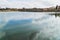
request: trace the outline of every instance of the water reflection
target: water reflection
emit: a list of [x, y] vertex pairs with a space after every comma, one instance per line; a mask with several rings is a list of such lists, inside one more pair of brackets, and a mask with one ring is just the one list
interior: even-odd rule
[[[51, 15], [42, 14], [42, 13], [29, 13], [29, 12], [28, 13], [24, 13], [24, 12], [21, 13], [21, 12], [18, 12], [18, 13], [7, 13], [5, 14], [5, 17], [4, 14], [2, 13], [3, 15], [2, 16], [4, 16], [3, 18], [0, 18], [1, 20], [3, 20], [2, 22], [4, 22], [4, 26], [2, 26], [2, 28], [0, 29], [0, 36], [1, 36], [0, 40], [60, 40], [60, 18], [57, 18], [55, 16], [60, 16], [55, 14], [51, 16]], [[4, 18], [6, 19], [4, 20]], [[3, 24], [3, 23], [0, 23]], [[1, 14], [0, 14], [1, 15]], [[55, 16], [54, 15], [55, 15]]]
[[60, 12], [56, 12], [50, 15], [55, 15], [55, 17], [59, 17], [58, 16], [60, 17]]

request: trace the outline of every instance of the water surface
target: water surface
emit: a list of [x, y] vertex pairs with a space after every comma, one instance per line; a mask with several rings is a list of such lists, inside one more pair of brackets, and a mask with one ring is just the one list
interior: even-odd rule
[[[51, 14], [51, 12], [1, 12], [0, 15], [0, 40], [60, 40], [60, 18], [58, 15], [57, 17], [54, 15], [48, 15]], [[53, 14], [54, 13], [52, 13], [52, 14]]]

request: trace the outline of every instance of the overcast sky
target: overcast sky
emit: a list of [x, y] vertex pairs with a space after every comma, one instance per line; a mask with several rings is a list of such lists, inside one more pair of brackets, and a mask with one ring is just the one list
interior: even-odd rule
[[58, 5], [60, 4], [60, 0], [0, 0], [0, 7], [5, 7], [16, 8], [20, 8], [24, 7], [27, 8], [31, 8], [35, 7], [39, 8], [43, 7], [41, 8], [48, 7]]

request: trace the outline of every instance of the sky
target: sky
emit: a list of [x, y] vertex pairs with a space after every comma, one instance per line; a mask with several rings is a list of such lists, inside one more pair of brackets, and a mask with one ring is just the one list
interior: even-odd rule
[[34, 8], [32, 7], [41, 8], [49, 7], [53, 6], [60, 5], [60, 0], [0, 0], [0, 7], [4, 7], [13, 8], [24, 8], [22, 7], [27, 8]]

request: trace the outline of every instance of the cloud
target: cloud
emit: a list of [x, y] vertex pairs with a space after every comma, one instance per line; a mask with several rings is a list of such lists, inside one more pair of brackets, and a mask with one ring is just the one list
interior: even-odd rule
[[53, 6], [58, 4], [59, 5], [60, 4], [59, 0], [0, 0], [0, 6], [3, 7], [9, 7], [13, 8], [12, 7], [16, 8], [27, 7], [25, 8], [36, 7], [46, 7]]

